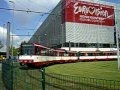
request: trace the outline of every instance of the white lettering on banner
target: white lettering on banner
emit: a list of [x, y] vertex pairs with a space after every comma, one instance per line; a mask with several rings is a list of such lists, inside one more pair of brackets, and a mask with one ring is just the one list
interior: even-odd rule
[[104, 19], [106, 18], [98, 17], [90, 16], [80, 15], [80, 19], [81, 21], [85, 21], [96, 22], [105, 23]]
[[100, 19], [98, 20], [104, 20], [106, 18], [98, 17], [90, 16], [80, 15], [80, 18], [91, 19], [95, 19], [93, 20], [98, 19], [96, 20]]
[[74, 5], [74, 14], [83, 13], [81, 14], [87, 15], [88, 14], [93, 15], [99, 17], [103, 17], [108, 18], [112, 15], [109, 16], [108, 11], [107, 10], [103, 10], [103, 8], [102, 7], [98, 8], [97, 8], [93, 6], [87, 6], [85, 5], [81, 6], [80, 7], [79, 2], [76, 2]]

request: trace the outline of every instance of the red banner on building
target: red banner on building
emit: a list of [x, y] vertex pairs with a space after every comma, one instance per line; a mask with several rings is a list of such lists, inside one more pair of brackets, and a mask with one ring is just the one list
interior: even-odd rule
[[66, 0], [65, 15], [65, 22], [70, 22], [83, 23], [90, 24], [103, 25], [110, 26], [114, 26], [114, 7], [112, 6], [100, 4], [88, 2], [77, 0]]

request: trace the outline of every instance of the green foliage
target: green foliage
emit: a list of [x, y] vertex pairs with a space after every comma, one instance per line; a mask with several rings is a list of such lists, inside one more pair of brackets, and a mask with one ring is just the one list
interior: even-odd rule
[[14, 48], [10, 47], [10, 55], [12, 55], [12, 48], [13, 50], [13, 56], [17, 56], [20, 52], [19, 48], [12, 47]]

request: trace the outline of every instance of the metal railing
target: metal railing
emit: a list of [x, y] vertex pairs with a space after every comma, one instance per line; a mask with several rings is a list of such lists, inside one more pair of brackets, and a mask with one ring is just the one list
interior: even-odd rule
[[67, 75], [55, 74], [51, 73], [53, 74], [46, 74], [46, 84], [48, 84], [50, 86], [54, 85], [52, 86], [59, 88], [63, 90], [120, 90], [120, 81], [108, 80], [103, 79], [89, 78], [85, 77], [71, 76]]
[[[5, 86], [7, 90], [120, 90], [120, 81], [118, 81], [102, 79], [91, 78], [83, 77], [76, 76], [64, 75], [52, 73], [45, 73], [44, 68], [41, 70], [42, 69], [25, 68], [21, 67], [17, 62], [6, 61], [2, 63], [2, 79]], [[5, 89], [1, 89], [4, 90], [5, 90]]]
[[0, 62], [0, 90], [6, 90], [6, 89], [3, 83], [2, 76], [2, 66], [1, 68], [2, 62]]
[[2, 80], [6, 88], [6, 89], [11, 90], [13, 90], [13, 72], [14, 68], [13, 67], [13, 63], [9, 60], [5, 60], [7, 61], [2, 62]]

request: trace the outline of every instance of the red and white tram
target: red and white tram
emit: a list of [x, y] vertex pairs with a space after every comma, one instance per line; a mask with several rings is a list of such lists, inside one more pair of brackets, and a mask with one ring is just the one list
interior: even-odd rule
[[33, 66], [36, 67], [40, 68], [41, 67], [45, 65], [49, 65], [59, 63], [68, 63], [72, 62], [85, 61], [103, 60], [115, 60], [117, 58], [116, 53], [117, 52], [109, 51], [101, 51], [103, 52], [97, 51], [86, 51], [88, 52], [84, 51], [77, 52], [75, 51], [68, 51], [61, 49], [54, 49], [43, 46], [39, 44], [31, 43], [22, 43], [21, 46], [20, 52], [19, 61], [21, 65], [27, 65], [29, 67]]

